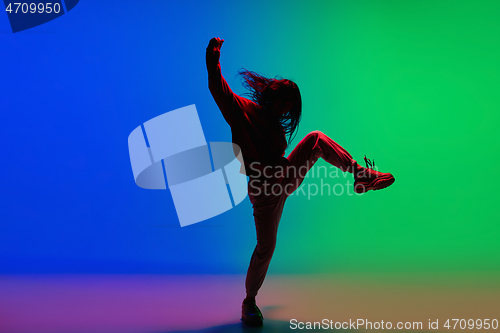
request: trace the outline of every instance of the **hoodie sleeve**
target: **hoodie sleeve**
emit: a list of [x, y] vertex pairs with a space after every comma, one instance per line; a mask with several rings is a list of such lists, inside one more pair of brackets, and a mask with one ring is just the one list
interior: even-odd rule
[[206, 60], [208, 76], [208, 81], [209, 89], [223, 116], [227, 123], [231, 126], [234, 124], [243, 113], [244, 102], [244, 98], [234, 94], [221, 73], [221, 67], [219, 62], [220, 50], [214, 49], [208, 47], [206, 51]]

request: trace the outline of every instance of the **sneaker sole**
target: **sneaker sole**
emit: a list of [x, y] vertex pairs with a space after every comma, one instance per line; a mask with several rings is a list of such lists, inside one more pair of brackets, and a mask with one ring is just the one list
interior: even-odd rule
[[375, 179], [370, 183], [369, 184], [357, 183], [354, 184], [354, 192], [360, 194], [365, 193], [371, 190], [380, 190], [388, 187], [394, 183], [395, 182], [395, 178], [390, 174], [387, 176], [379, 177]]
[[258, 327], [263, 326], [263, 320], [259, 321], [260, 320], [252, 321], [251, 320], [245, 321], [246, 320], [242, 317], [241, 316], [241, 321], [248, 326], [254, 327]]

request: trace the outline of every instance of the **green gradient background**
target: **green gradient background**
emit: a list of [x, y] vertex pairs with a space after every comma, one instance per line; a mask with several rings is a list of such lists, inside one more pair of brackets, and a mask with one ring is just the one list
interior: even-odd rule
[[[226, 40], [221, 58], [224, 74], [237, 94], [243, 89], [232, 76], [242, 66], [272, 76], [279, 74], [295, 80], [301, 89], [303, 100], [303, 118], [294, 147], [302, 137], [312, 130], [321, 130], [342, 145], [361, 163], [364, 154], [375, 159], [380, 170], [394, 174], [397, 182], [389, 189], [358, 196], [317, 196], [309, 200], [303, 197], [289, 197], [281, 222], [277, 247], [269, 272], [421, 272], [498, 272], [500, 268], [500, 249], [498, 242], [500, 223], [497, 166], [499, 162], [499, 117], [500, 1], [326, 1], [298, 2], [283, 1], [225, 5], [220, 36]], [[240, 258], [249, 256], [246, 248], [234, 254]], [[238, 29], [228, 28], [237, 21]]]

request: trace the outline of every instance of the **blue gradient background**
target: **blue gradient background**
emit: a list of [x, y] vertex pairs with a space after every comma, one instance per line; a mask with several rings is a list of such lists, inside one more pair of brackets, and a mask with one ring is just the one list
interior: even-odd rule
[[[488, 1], [475, 5], [469, 2], [330, 1], [326, 2], [266, 1], [237, 2], [103, 1], [85, 0], [57, 20], [13, 35], [6, 14], [0, 14], [1, 106], [0, 138], [2, 187], [0, 205], [0, 273], [245, 273], [256, 240], [249, 199], [229, 212], [193, 226], [180, 229], [169, 191], [144, 190], [135, 185], [128, 155], [127, 137], [134, 128], [159, 114], [195, 103], [208, 141], [231, 141], [230, 130], [209, 93], [204, 59], [206, 44], [215, 35], [225, 39], [221, 59], [223, 73], [236, 94], [244, 92], [236, 73], [243, 67], [271, 76], [281, 75], [298, 81], [304, 101], [304, 117], [298, 137], [318, 128], [330, 135], [360, 160], [365, 153], [377, 160], [381, 168], [395, 173], [398, 182], [390, 189], [358, 197], [322, 197], [309, 201], [294, 197], [286, 208], [270, 273], [368, 271], [401, 271], [498, 272], [500, 265], [498, 242], [498, 177], [488, 178], [498, 162], [499, 50], [498, 2]], [[442, 170], [453, 170], [444, 180]]]

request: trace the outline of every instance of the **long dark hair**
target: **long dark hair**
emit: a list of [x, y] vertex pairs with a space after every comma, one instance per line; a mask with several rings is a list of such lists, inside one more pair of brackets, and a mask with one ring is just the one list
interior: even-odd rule
[[278, 77], [274, 78], [268, 78], [252, 71], [243, 69], [238, 72], [243, 77], [243, 86], [249, 90], [248, 96], [256, 103], [265, 109], [271, 109], [276, 101], [285, 102], [291, 102], [292, 105], [289, 111], [279, 117], [279, 121], [283, 128], [288, 139], [287, 145], [291, 143], [296, 134], [301, 117], [302, 109], [302, 104], [300, 92], [296, 83], [290, 80]]

